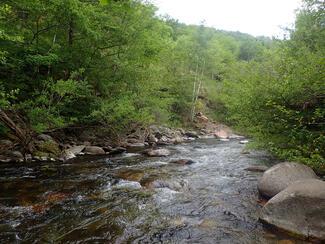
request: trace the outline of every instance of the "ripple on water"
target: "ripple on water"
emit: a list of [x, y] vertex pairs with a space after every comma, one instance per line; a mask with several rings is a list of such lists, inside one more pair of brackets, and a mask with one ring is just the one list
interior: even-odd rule
[[[6, 243], [10, 240], [17, 241], [15, 234], [25, 243], [33, 242], [44, 243], [84, 243], [88, 242], [117, 243], [275, 243], [282, 238], [269, 234], [258, 221], [257, 213], [259, 209], [256, 188], [257, 180], [260, 174], [244, 171], [248, 166], [268, 162], [268, 158], [264, 153], [240, 154], [245, 146], [234, 140], [222, 142], [215, 139], [202, 139], [191, 143], [167, 147], [173, 152], [171, 156], [157, 160], [157, 158], [147, 158], [137, 153], [128, 153], [113, 157], [84, 157], [75, 159], [64, 164], [56, 163], [31, 164], [18, 170], [10, 165], [0, 169], [0, 229], [6, 227], [10, 231], [0, 233], [0, 243]], [[67, 193], [70, 197], [60, 201], [50, 202], [42, 197], [47, 192], [55, 192], [58, 196]], [[191, 159], [197, 163], [187, 166], [169, 164], [172, 159]], [[45, 211], [34, 213], [31, 206], [36, 202], [37, 206], [44, 207]], [[23, 179], [24, 176], [37, 176], [37, 179]]]

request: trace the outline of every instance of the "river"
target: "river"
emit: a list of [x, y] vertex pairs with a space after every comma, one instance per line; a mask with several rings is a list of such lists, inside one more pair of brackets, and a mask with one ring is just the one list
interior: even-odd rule
[[[261, 207], [258, 201], [257, 181], [261, 173], [244, 170], [251, 165], [272, 165], [272, 159], [262, 152], [243, 153], [244, 147], [236, 140], [222, 142], [215, 139], [201, 139], [190, 143], [167, 147], [173, 152], [169, 158], [148, 158], [134, 150], [134, 152], [112, 157], [97, 157], [83, 156], [67, 162], [55, 162], [8, 164], [0, 164], [0, 243], [277, 243], [281, 240], [292, 241], [287, 243], [305, 243], [272, 231], [264, 227], [257, 219]], [[191, 159], [197, 163], [184, 166], [168, 163], [171, 159]]]

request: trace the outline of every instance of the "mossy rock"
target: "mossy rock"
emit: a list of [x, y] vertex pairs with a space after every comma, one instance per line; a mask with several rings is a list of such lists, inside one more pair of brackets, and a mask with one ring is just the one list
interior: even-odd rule
[[61, 153], [61, 149], [60, 151], [59, 146], [56, 142], [52, 141], [43, 141], [45, 142], [41, 142], [37, 145], [38, 151], [35, 153], [33, 153], [37, 156], [52, 156], [56, 157], [60, 155]]

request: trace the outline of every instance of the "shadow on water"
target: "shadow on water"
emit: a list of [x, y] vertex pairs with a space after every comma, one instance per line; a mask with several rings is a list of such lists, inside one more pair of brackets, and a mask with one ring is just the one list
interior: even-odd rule
[[[0, 243], [88, 243], [92, 242], [127, 243], [256, 243], [276, 243], [280, 240], [289, 240], [290, 238], [266, 230], [258, 221], [258, 213], [260, 209], [256, 187], [257, 180], [261, 173], [245, 171], [248, 166], [259, 164], [271, 165], [271, 160], [265, 153], [259, 152], [248, 154], [241, 153], [244, 146], [237, 141], [221, 142], [214, 139], [206, 139], [186, 144], [170, 147], [173, 153], [169, 158], [147, 158], [135, 152], [112, 158], [104, 157], [84, 157], [63, 163], [56, 162], [17, 164], [0, 164]], [[167, 163], [174, 159], [191, 159], [197, 163], [187, 166], [183, 166]], [[304, 243], [295, 239], [285, 243]]]

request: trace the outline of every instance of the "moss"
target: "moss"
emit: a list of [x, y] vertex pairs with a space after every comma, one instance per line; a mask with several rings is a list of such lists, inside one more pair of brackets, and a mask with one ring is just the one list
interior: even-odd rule
[[46, 142], [42, 142], [37, 146], [38, 150], [35, 154], [37, 156], [53, 156], [55, 157], [60, 155], [61, 151], [57, 143], [53, 141], [44, 141]]

